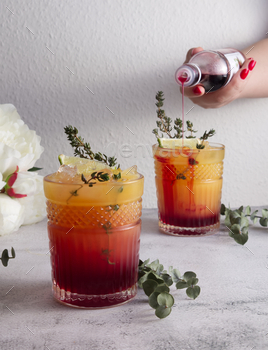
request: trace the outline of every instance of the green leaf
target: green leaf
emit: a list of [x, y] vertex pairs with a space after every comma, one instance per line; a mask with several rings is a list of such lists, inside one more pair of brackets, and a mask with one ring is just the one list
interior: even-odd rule
[[249, 207], [248, 205], [245, 209], [245, 215], [250, 215], [251, 211], [250, 205]]
[[157, 301], [157, 298], [160, 293], [158, 292], [153, 292], [149, 297], [149, 304], [152, 308], [157, 309], [157, 308], [159, 305]]
[[220, 213], [221, 215], [225, 215], [226, 208], [224, 204], [223, 203], [221, 204]]
[[242, 226], [240, 227], [245, 227], [249, 226], [249, 224], [248, 219], [244, 216], [242, 216], [240, 225]]
[[232, 238], [238, 243], [242, 245], [244, 245], [248, 240], [248, 234], [243, 233], [241, 234], [236, 234], [232, 235]]
[[163, 265], [159, 263], [159, 260], [158, 259], [152, 262], [153, 263], [148, 264], [148, 268], [149, 267], [153, 270], [154, 270], [157, 275], [160, 275], [161, 271], [165, 270], [164, 269]]
[[159, 284], [155, 289], [155, 292], [159, 292], [160, 293], [165, 292], [169, 293], [170, 289], [164, 282], [163, 284]]
[[33, 167], [29, 169], [26, 171], [32, 172], [44, 169], [42, 168], [37, 167]]
[[233, 225], [235, 224], [239, 224], [240, 226], [241, 218], [241, 214], [237, 211], [231, 211], [229, 216], [231, 224]]
[[171, 265], [169, 268], [169, 272], [171, 276], [174, 283], [176, 283], [181, 280], [181, 275], [178, 269], [173, 269], [173, 268]]
[[8, 251], [6, 248], [2, 253], [1, 259], [3, 266], [7, 267], [9, 258]]
[[194, 287], [188, 287], [186, 291], [187, 296], [193, 299], [196, 299], [199, 295], [201, 290], [199, 286], [195, 285]]
[[196, 285], [198, 282], [198, 278], [193, 277], [186, 282], [187, 283], [187, 287], [188, 286]]
[[268, 209], [263, 209], [262, 212], [262, 217], [264, 218], [268, 218]]
[[188, 287], [187, 283], [184, 281], [180, 281], [176, 283], [176, 288], [179, 289], [183, 289]]
[[240, 226], [239, 224], [235, 224], [230, 227], [231, 232], [229, 232], [229, 234], [232, 238], [235, 234], [240, 234]]
[[242, 206], [238, 208], [237, 211], [241, 214], [243, 211], [244, 207]]
[[147, 279], [143, 284], [142, 282], [142, 287], [145, 293], [148, 297], [153, 293], [155, 289], [158, 285], [159, 284], [155, 281], [150, 279]]
[[152, 271], [151, 270], [148, 274], [148, 279], [151, 279], [155, 281], [159, 284], [162, 284], [163, 283], [163, 279], [154, 272]]
[[[256, 210], [251, 214], [250, 218], [253, 222], [255, 218], [257, 213], [258, 213], [258, 210]], [[256, 224], [256, 221], [255, 222]]]
[[168, 274], [166, 273], [162, 273], [161, 276], [167, 286], [171, 286], [173, 283], [172, 277]]
[[157, 297], [157, 301], [160, 306], [171, 307], [174, 305], [174, 299], [172, 295], [166, 292], [161, 292]]
[[256, 224], [258, 220], [258, 217], [255, 217], [253, 220], [253, 224]]
[[259, 222], [261, 226], [266, 227], [267, 227], [268, 219], [268, 218], [261, 217], [263, 218], [260, 218]]
[[16, 256], [14, 248], [12, 246], [11, 251], [12, 258], [16, 258], [14, 257]]
[[196, 274], [195, 273], [191, 271], [188, 271], [184, 273], [183, 278], [186, 282], [191, 279], [196, 277]]
[[158, 306], [156, 309], [155, 314], [158, 318], [162, 319], [166, 317], [171, 313], [172, 309], [170, 307]]

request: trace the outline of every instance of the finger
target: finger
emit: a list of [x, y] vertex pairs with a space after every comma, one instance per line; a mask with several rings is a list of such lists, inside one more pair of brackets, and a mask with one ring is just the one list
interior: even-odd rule
[[256, 64], [256, 62], [253, 58], [249, 58], [247, 59], [246, 59], [243, 65], [233, 77], [229, 85], [230, 85], [230, 88], [232, 88], [238, 92], [240, 93], [241, 92], [248, 81]]
[[201, 47], [195, 47], [197, 48], [192, 48], [187, 52], [185, 61], [184, 63], [190, 62], [188, 61], [190, 60], [192, 56], [201, 51], [203, 51], [203, 48]]
[[186, 88], [184, 90], [184, 95], [189, 98], [194, 98], [203, 96], [205, 94], [205, 90], [203, 86], [201, 85], [197, 85], [192, 87]]

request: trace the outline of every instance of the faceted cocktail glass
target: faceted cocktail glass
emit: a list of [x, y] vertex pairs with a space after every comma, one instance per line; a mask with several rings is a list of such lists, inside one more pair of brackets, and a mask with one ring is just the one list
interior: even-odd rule
[[162, 148], [157, 145], [153, 145], [153, 149], [155, 168], [155, 177], [158, 205], [159, 228], [166, 233], [178, 236], [207, 235], [215, 233], [218, 231], [220, 224], [220, 213], [222, 182], [223, 166], [223, 162], [225, 151], [224, 145], [211, 143], [203, 149], [176, 148], [170, 149], [166, 148]]
[[52, 272], [53, 294], [57, 300], [67, 305], [84, 308], [96, 308], [109, 307], [124, 303], [133, 298], [137, 292], [137, 284], [140, 240], [142, 201], [144, 179], [142, 175], [138, 174], [136, 179], [96, 183], [92, 188], [85, 184], [61, 183], [53, 180], [54, 174], [44, 177], [44, 189], [47, 200], [48, 231], [51, 259]]

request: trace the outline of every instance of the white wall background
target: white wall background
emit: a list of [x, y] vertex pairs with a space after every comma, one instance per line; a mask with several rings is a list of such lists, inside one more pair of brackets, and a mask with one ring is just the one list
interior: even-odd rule
[[[183, 61], [189, 48], [199, 46], [206, 48], [233, 47], [242, 49], [267, 36], [268, 28], [268, 4], [266, 0], [227, 0], [223, 2], [210, 0], [197, 1], [193, 0], [183, 1], [138, 0], [134, 1], [106, 0], [93, 1], [49, 0], [38, 1], [30, 0], [0, 0], [0, 103], [13, 103], [17, 108], [23, 120], [41, 136], [45, 151], [37, 165], [43, 167], [42, 175], [53, 172], [58, 168], [57, 154], [73, 154], [62, 128], [68, 124], [75, 125], [86, 139], [90, 141], [94, 150], [101, 150], [110, 154], [117, 150], [117, 156], [121, 164], [127, 167], [135, 163], [145, 178], [144, 207], [156, 207], [153, 162], [150, 149], [155, 140], [152, 132], [156, 120], [155, 93], [159, 90], [164, 91], [166, 99], [165, 110], [172, 119], [181, 116], [181, 100], [179, 88], [174, 79], [174, 72]], [[232, 206], [243, 204], [260, 205], [268, 203], [268, 156], [267, 151], [268, 99], [238, 100], [218, 110], [205, 110], [196, 106], [187, 116], [201, 132], [212, 127], [218, 132], [212, 141], [226, 144], [223, 196], [223, 202]], [[186, 112], [192, 108], [192, 101], [186, 100]], [[124, 152], [124, 144], [129, 144], [130, 152]], [[254, 49], [250, 54], [254, 58]]]

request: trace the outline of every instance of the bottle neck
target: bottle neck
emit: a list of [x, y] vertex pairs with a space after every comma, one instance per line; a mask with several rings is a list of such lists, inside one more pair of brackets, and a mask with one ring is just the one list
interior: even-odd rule
[[178, 68], [178, 69], [175, 74], [175, 79], [178, 84], [182, 86], [183, 85], [186, 87], [193, 86], [197, 84], [201, 79], [201, 72], [198, 66], [192, 63], [187, 63]]

